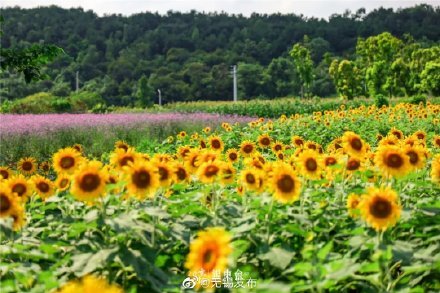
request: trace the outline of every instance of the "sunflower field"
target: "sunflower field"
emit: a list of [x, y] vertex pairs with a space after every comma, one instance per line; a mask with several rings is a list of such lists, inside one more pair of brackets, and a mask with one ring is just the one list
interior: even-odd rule
[[389, 107], [363, 106], [280, 117], [272, 120], [261, 118], [245, 124], [223, 122], [219, 128], [205, 127], [191, 133], [178, 131], [153, 148], [147, 145], [130, 145], [122, 140], [116, 141], [114, 151], [91, 155], [81, 144], [66, 145], [47, 157], [32, 157], [32, 153], [0, 168], [0, 206], [1, 228], [0, 262], [1, 292], [183, 292], [199, 291], [238, 292], [440, 292], [440, 105], [429, 103], [416, 105], [402, 103]]

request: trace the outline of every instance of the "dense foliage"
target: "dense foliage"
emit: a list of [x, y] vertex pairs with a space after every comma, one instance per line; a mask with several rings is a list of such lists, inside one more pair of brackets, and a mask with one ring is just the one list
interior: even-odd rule
[[223, 288], [232, 283], [234, 292], [392, 292], [397, 291], [436, 292], [440, 290], [439, 204], [440, 164], [439, 105], [400, 104], [392, 107], [361, 106], [355, 109], [340, 109], [306, 115], [283, 116], [276, 120], [256, 119], [244, 126], [225, 123], [217, 129], [207, 128], [190, 133], [180, 132], [151, 149], [149, 140], [132, 147], [121, 141], [116, 143], [114, 150], [97, 155], [80, 145], [56, 150], [52, 157], [14, 157], [13, 166], [0, 166], [1, 267], [0, 272], [2, 292], [47, 292], [62, 287], [59, 292], [181, 292], [183, 284], [205, 288], [218, 285]]
[[[79, 72], [80, 89], [100, 95], [108, 105], [150, 105], [152, 100], [157, 103], [156, 89], [161, 89], [164, 102], [196, 100], [226, 100], [232, 97], [230, 65], [239, 64], [239, 98], [246, 99], [258, 96], [273, 97], [300, 95], [302, 87], [313, 95], [323, 96], [334, 95], [337, 88], [340, 94], [348, 97], [381, 93], [397, 95], [406, 94], [410, 95], [420, 91], [438, 93], [438, 62], [421, 49], [412, 60], [426, 60], [419, 64], [409, 65], [413, 49], [431, 48], [440, 38], [439, 8], [426, 5], [397, 10], [380, 8], [367, 14], [362, 8], [354, 13], [348, 12], [342, 15], [332, 15], [328, 20], [281, 14], [266, 15], [254, 14], [249, 18], [239, 15], [170, 12], [165, 15], [142, 13], [126, 17], [119, 15], [108, 15], [100, 18], [93, 12], [80, 9], [63, 9], [54, 6], [31, 9], [11, 8], [1, 9], [5, 20], [3, 28], [2, 48], [23, 48], [42, 41], [62, 47], [66, 54], [44, 72], [50, 76], [50, 80], [40, 82], [27, 86], [14, 74], [2, 73], [1, 96], [7, 99], [16, 99], [40, 92], [49, 92], [56, 96], [67, 97], [75, 87], [75, 74]], [[364, 41], [369, 37], [378, 35], [386, 31], [399, 39], [405, 46], [398, 45], [398, 51], [407, 51], [394, 61], [389, 58], [396, 50], [381, 55], [361, 54], [359, 50], [366, 52], [374, 52], [373, 42]], [[329, 68], [334, 57], [354, 60], [358, 63], [340, 62], [338, 75], [350, 79], [337, 79], [334, 87]], [[295, 55], [301, 59], [302, 54], [309, 57], [306, 68], [300, 68]], [[421, 80], [400, 77], [412, 70]], [[400, 75], [389, 74], [381, 85], [382, 75], [395, 72]], [[307, 50], [291, 50], [296, 43], [296, 49], [302, 48]], [[361, 76], [352, 74], [360, 70]], [[359, 44], [358, 36], [364, 40]], [[407, 33], [415, 39], [406, 37]]]

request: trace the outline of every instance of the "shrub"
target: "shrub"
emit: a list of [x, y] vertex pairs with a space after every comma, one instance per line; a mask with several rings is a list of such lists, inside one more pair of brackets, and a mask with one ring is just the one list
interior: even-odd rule
[[383, 106], [389, 106], [389, 100], [384, 96], [380, 94], [379, 94], [375, 96], [375, 102], [374, 102], [377, 107], [380, 108]]
[[76, 112], [85, 112], [90, 109], [93, 109], [94, 106], [98, 104], [105, 104], [105, 102], [99, 94], [94, 92], [82, 91], [83, 92], [76, 93], [71, 96], [70, 99], [72, 106], [73, 111]]
[[426, 105], [426, 101], [427, 101], [426, 95], [422, 94], [417, 94], [419, 95], [412, 96], [409, 102], [412, 104], [417, 104], [424, 103], [422, 104]]

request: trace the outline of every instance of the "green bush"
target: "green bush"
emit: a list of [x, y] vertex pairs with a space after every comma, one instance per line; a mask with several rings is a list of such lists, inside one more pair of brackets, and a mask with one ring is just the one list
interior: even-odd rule
[[72, 108], [74, 112], [86, 112], [90, 109], [92, 109], [98, 104], [105, 104], [105, 102], [101, 96], [97, 93], [85, 91], [81, 91], [83, 92], [76, 93], [71, 96], [70, 97], [70, 101], [72, 105]]
[[427, 101], [426, 95], [422, 94], [417, 94], [419, 95], [412, 96], [409, 102], [412, 104], [418, 104], [423, 103], [425, 106]]
[[389, 100], [384, 96], [380, 94], [379, 94], [375, 96], [374, 102], [377, 107], [380, 108], [383, 106], [389, 106]]
[[16, 100], [13, 102], [9, 109], [10, 113], [22, 114], [31, 113], [39, 114], [44, 113], [55, 113], [56, 111], [53, 106], [59, 98], [49, 93], [45, 92], [41, 92], [26, 97], [22, 99]]

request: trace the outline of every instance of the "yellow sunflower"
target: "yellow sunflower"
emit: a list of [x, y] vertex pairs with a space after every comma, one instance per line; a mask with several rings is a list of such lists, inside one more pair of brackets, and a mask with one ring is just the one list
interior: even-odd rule
[[0, 218], [3, 218], [10, 217], [16, 208], [16, 205], [20, 204], [18, 200], [17, 196], [13, 195], [9, 189], [5, 186], [4, 185], [0, 185]]
[[66, 174], [58, 174], [56, 181], [55, 179], [55, 184], [57, 188], [60, 192], [68, 189], [70, 186], [71, 181], [69, 176]]
[[414, 137], [423, 142], [427, 141], [426, 140], [427, 135], [425, 131], [421, 130], [416, 131], [413, 135]]
[[436, 137], [435, 135], [432, 141], [432, 145], [437, 148], [440, 148], [440, 135], [436, 135]]
[[60, 174], [60, 173], [73, 174], [75, 171], [85, 160], [80, 153], [76, 150], [72, 148], [65, 148], [61, 149], [54, 154], [52, 159], [53, 163], [53, 167], [56, 172]]
[[439, 154], [434, 157], [432, 162], [431, 177], [432, 181], [440, 184], [440, 154]]
[[318, 152], [311, 150], [305, 150], [301, 153], [300, 153], [297, 159], [297, 165], [299, 168], [301, 174], [305, 177], [311, 179], [320, 179], [323, 166], [322, 158]]
[[360, 158], [364, 158], [366, 153], [367, 147], [366, 143], [362, 140], [360, 136], [353, 132], [349, 131], [344, 133], [342, 137], [342, 145], [346, 153], [353, 157]]
[[219, 177], [222, 163], [221, 161], [213, 160], [215, 161], [211, 161], [203, 163], [202, 163], [198, 169], [197, 174], [197, 175], [201, 182], [206, 183], [212, 183], [216, 181]]
[[211, 136], [209, 139], [209, 143], [211, 147], [212, 150], [221, 152], [222, 150], [223, 152], [224, 144], [222, 140], [219, 136]]
[[27, 200], [32, 194], [33, 193], [32, 186], [30, 183], [23, 175], [19, 174], [20, 175], [10, 177], [9, 179], [5, 181], [5, 184], [13, 194], [15, 193], [21, 200], [22, 202], [26, 202]]
[[106, 181], [107, 179], [107, 175], [105, 171], [102, 167], [102, 163], [97, 161], [91, 161], [81, 166], [73, 175], [72, 180], [71, 192], [77, 199], [88, 202], [92, 202], [101, 197], [105, 192]]
[[390, 227], [394, 226], [397, 221], [400, 217], [401, 211], [402, 209], [398, 202], [398, 197], [396, 192], [390, 188], [379, 188], [371, 187], [366, 195], [363, 196], [358, 206], [362, 217], [368, 225], [379, 231], [383, 231]]
[[411, 166], [409, 161], [409, 157], [399, 147], [390, 145], [391, 146], [387, 146], [379, 147], [376, 152], [374, 158], [374, 162], [377, 167], [387, 176], [400, 177], [404, 176], [411, 171]]
[[15, 207], [11, 214], [11, 216], [13, 220], [13, 230], [16, 231], [20, 230], [26, 223], [26, 214], [23, 204], [18, 203]]
[[234, 182], [236, 173], [236, 169], [233, 167], [232, 163], [224, 163], [221, 165], [220, 178], [220, 182], [224, 185], [231, 184]]
[[394, 127], [389, 131], [389, 133], [387, 134], [395, 136], [398, 140], [400, 140], [404, 138], [403, 132], [400, 130]]
[[56, 293], [99, 293], [122, 293], [125, 291], [116, 284], [110, 284], [104, 279], [96, 277], [92, 275], [88, 275], [79, 280], [70, 281], [60, 288]]
[[43, 176], [37, 175], [31, 178], [35, 192], [40, 196], [42, 200], [46, 200], [48, 198], [54, 195], [55, 191], [55, 185], [53, 182]]
[[43, 161], [45, 162], [40, 163], [38, 168], [39, 168], [40, 171], [45, 174], [49, 173], [51, 166], [49, 162], [47, 161]]
[[177, 182], [189, 182], [190, 180], [190, 175], [188, 171], [186, 169], [184, 164], [180, 163], [176, 163], [174, 166], [174, 181]]
[[407, 145], [403, 150], [406, 155], [408, 156], [410, 165], [411, 165], [412, 169], [416, 170], [424, 168], [426, 162], [426, 158], [425, 154], [428, 152], [425, 149], [418, 145]]
[[173, 172], [172, 165], [171, 163], [155, 162], [154, 163], [155, 168], [156, 166], [157, 173], [159, 176], [159, 185], [162, 187], [167, 187], [171, 185], [173, 178]]
[[246, 140], [240, 144], [240, 150], [241, 154], [245, 157], [250, 157], [255, 151], [255, 145], [253, 142]]
[[228, 161], [234, 163], [238, 161], [239, 159], [239, 154], [237, 150], [233, 148], [232, 148], [227, 151], [226, 156]]
[[[218, 273], [222, 275], [228, 266], [230, 256], [232, 252], [231, 237], [223, 228], [217, 227], [212, 227], [203, 231], [199, 231], [196, 239], [191, 242], [190, 246], [190, 250], [185, 263], [185, 268], [189, 269], [188, 276], [196, 276], [203, 270], [203, 276], [199, 276], [211, 280], [214, 273]], [[199, 278], [195, 288], [200, 288], [200, 278]]]
[[345, 166], [345, 170], [349, 173], [362, 170], [363, 168], [363, 163], [359, 158], [353, 157], [348, 157]]
[[121, 149], [125, 151], [127, 151], [130, 147], [131, 146], [124, 141], [120, 140], [119, 140], [115, 142], [115, 149]]
[[305, 141], [304, 140], [304, 139], [299, 136], [293, 136], [291, 139], [292, 144], [297, 147], [301, 147], [303, 146]]
[[285, 147], [283, 143], [279, 141], [277, 141], [272, 144], [272, 150], [274, 153], [278, 153], [283, 151]]
[[263, 182], [263, 172], [257, 169], [253, 168], [252, 169], [248, 168], [249, 169], [245, 169], [240, 172], [240, 177], [239, 182], [246, 190], [251, 191], [261, 192], [262, 191], [264, 187]]
[[146, 197], [153, 198], [160, 184], [159, 179], [159, 175], [156, 166], [146, 161], [139, 160], [125, 169], [128, 193], [140, 199], [144, 199]]
[[191, 173], [195, 173], [200, 165], [201, 163], [200, 156], [201, 158], [200, 151], [196, 149], [194, 149], [190, 151], [190, 153], [185, 157], [185, 161], [184, 163], [187, 170]]
[[177, 151], [177, 154], [183, 159], [185, 159], [188, 154], [190, 153], [191, 149], [189, 146], [180, 146]]
[[300, 194], [301, 188], [301, 183], [291, 166], [287, 164], [283, 163], [279, 163], [274, 167], [272, 172], [271, 183], [271, 189], [276, 200], [280, 201], [282, 203], [290, 203], [298, 200]]
[[261, 148], [266, 148], [270, 146], [272, 142], [272, 141], [271, 137], [267, 134], [260, 134], [258, 138], [258, 143]]
[[84, 149], [82, 145], [77, 143], [78, 144], [75, 144], [71, 147], [81, 154], [83, 153]]
[[27, 175], [31, 175], [35, 173], [37, 169], [37, 163], [35, 159], [31, 157], [21, 158], [17, 165], [17, 168], [22, 174]]
[[131, 163], [135, 163], [135, 161], [139, 158], [139, 154], [132, 148], [127, 148], [129, 149], [125, 150], [121, 148], [117, 148], [114, 152], [110, 154], [110, 162], [116, 169], [121, 171], [124, 167], [129, 165]]
[[8, 167], [6, 166], [0, 166], [0, 182], [3, 178], [3, 180], [9, 179], [13, 174], [12, 170]]

